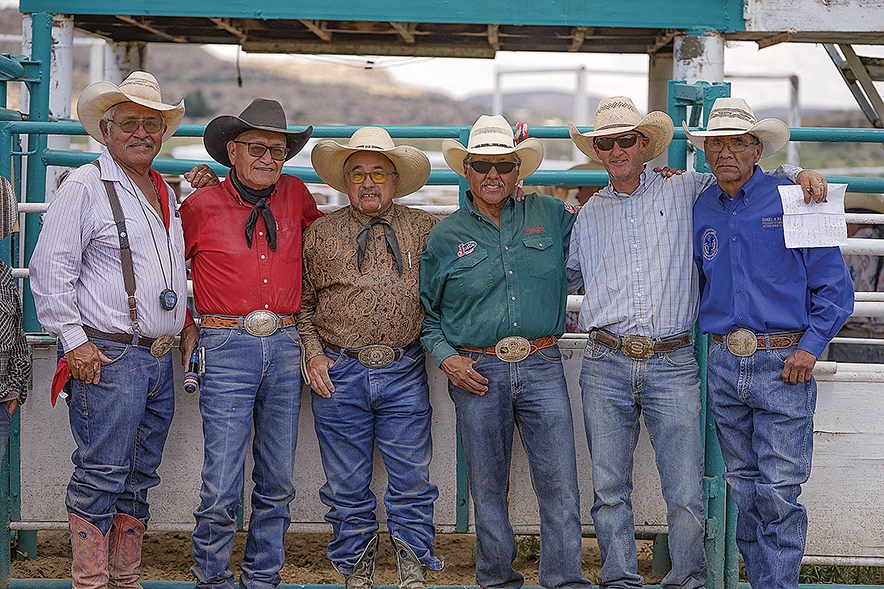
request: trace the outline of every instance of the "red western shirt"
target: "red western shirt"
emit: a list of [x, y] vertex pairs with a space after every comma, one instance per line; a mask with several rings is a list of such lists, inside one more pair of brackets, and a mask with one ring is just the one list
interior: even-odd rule
[[253, 206], [240, 198], [228, 177], [219, 185], [200, 189], [186, 198], [180, 207], [185, 239], [185, 257], [191, 260], [191, 271], [196, 308], [201, 314], [244, 315], [256, 310], [267, 310], [280, 314], [297, 313], [300, 308], [302, 279], [302, 232], [316, 219], [323, 215], [317, 208], [314, 199], [300, 179], [283, 173], [266, 203], [272, 211], [277, 227], [277, 245], [275, 253], [268, 247], [264, 218], [259, 214], [250, 249], [245, 239], [245, 224]]

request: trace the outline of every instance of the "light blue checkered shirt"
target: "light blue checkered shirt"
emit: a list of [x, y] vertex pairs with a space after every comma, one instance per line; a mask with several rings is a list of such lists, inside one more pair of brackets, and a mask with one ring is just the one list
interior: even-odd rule
[[[644, 167], [639, 187], [630, 195], [617, 193], [610, 183], [590, 199], [582, 209], [572, 231], [567, 269], [581, 273], [586, 293], [580, 309], [579, 326], [582, 330], [603, 328], [619, 335], [636, 334], [659, 338], [667, 338], [690, 329], [697, 319], [699, 298], [698, 275], [693, 258], [693, 204], [702, 191], [717, 181], [713, 175], [690, 172], [667, 178]], [[771, 175], [795, 180], [802, 169], [784, 165]], [[570, 272], [569, 287], [580, 286], [575, 273]]]

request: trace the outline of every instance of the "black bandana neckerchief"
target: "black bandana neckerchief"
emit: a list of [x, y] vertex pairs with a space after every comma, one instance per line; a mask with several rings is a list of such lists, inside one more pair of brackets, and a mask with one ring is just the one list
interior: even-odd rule
[[245, 235], [248, 247], [252, 247], [253, 236], [259, 212], [262, 216], [266, 227], [266, 237], [270, 250], [275, 252], [277, 243], [275, 219], [271, 210], [265, 200], [272, 194], [275, 188], [275, 184], [263, 190], [256, 190], [243, 185], [236, 175], [235, 168], [230, 168], [230, 174], [231, 182], [243, 200], [254, 205], [247, 219], [245, 227]]
[[364, 259], [367, 242], [368, 234], [371, 228], [376, 224], [382, 224], [384, 229], [387, 246], [388, 250], [392, 253], [396, 261], [399, 274], [401, 277], [403, 269], [403, 265], [401, 253], [395, 232], [390, 223], [385, 219], [378, 217], [372, 217], [360, 230], [357, 235], [356, 240], [358, 248], [357, 257], [357, 266], [361, 273], [361, 266]]

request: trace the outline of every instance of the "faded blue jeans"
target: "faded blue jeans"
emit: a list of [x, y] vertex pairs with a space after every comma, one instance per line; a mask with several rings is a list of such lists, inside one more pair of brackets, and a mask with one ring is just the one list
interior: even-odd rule
[[374, 445], [376, 441], [387, 472], [388, 484], [384, 499], [389, 533], [408, 544], [422, 563], [432, 570], [442, 569], [442, 562], [433, 555], [434, 526], [433, 521], [433, 505], [438, 495], [437, 486], [429, 482], [429, 466], [432, 458], [431, 411], [423, 348], [416, 342], [401, 359], [384, 368], [367, 368], [357, 359], [326, 349], [325, 353], [335, 363], [328, 371], [335, 389], [329, 399], [313, 393], [312, 406], [316, 431], [327, 481], [320, 491], [320, 498], [330, 509], [325, 518], [333, 526], [334, 538], [328, 547], [328, 557], [340, 573], [349, 574], [379, 526], [375, 516], [376, 498], [369, 487], [372, 478]]
[[73, 378], [68, 383], [69, 396], [68, 405], [71, 430], [77, 447], [72, 456], [74, 471], [67, 489], [66, 502], [67, 510], [94, 525], [104, 534], [108, 532], [117, 512], [130, 515], [146, 525], [150, 517], [146, 491], [160, 482], [157, 472], [174, 410], [173, 355], [171, 351], [158, 358], [152, 356], [148, 348], [95, 338], [89, 338], [111, 361], [102, 365], [99, 384], [89, 384]]
[[573, 421], [559, 347], [554, 346], [537, 351], [520, 362], [505, 362], [492, 355], [463, 351], [461, 355], [477, 360], [472, 369], [489, 379], [488, 392], [480, 396], [456, 387], [449, 380], [449, 393], [455, 405], [473, 502], [477, 543], [476, 582], [485, 589], [518, 589], [525, 580], [511, 565], [517, 554], [513, 532], [508, 515], [508, 492], [514, 429], [518, 427], [529, 465], [533, 487], [537, 496], [540, 513], [540, 544], [539, 581], [542, 586], [552, 589], [589, 589], [592, 583], [582, 575], [582, 542]]
[[744, 559], [748, 579], [752, 587], [760, 589], [797, 589], [807, 530], [807, 511], [798, 501], [802, 485], [810, 476], [813, 435], [813, 414], [815, 410], [817, 391], [815, 379], [794, 385], [782, 382], [781, 375], [786, 359], [797, 347], [767, 351], [761, 348], [749, 357], [736, 357], [721, 344], [712, 342], [708, 357], [709, 398], [727, 471], [724, 475], [738, 508], [736, 540]]
[[632, 503], [634, 452], [638, 439], [642, 413], [655, 451], [663, 496], [667, 506], [668, 539], [672, 568], [661, 582], [661, 587], [699, 588], [705, 585], [707, 574], [704, 543], [705, 529], [702, 483], [704, 464], [701, 424], [701, 402], [698, 369], [691, 345], [670, 353], [656, 354], [649, 360], [634, 360], [589, 338], [585, 349], [580, 377], [586, 433], [592, 460], [594, 495], [592, 514], [601, 555], [602, 566], [599, 583], [602, 588], [641, 588], [644, 580], [638, 573]]
[[275, 587], [281, 580], [279, 572], [284, 564], [284, 536], [290, 524], [289, 505], [295, 495], [293, 476], [302, 385], [300, 336], [294, 327], [287, 327], [263, 338], [233, 329], [201, 329], [199, 345], [205, 347], [206, 369], [200, 388], [200, 410], [202, 415], [205, 451], [199, 507], [194, 513], [196, 521], [192, 552], [195, 563], [190, 572], [197, 578], [197, 588], [233, 589], [234, 579], [229, 567], [236, 527], [236, 513], [244, 478], [243, 469], [253, 430], [252, 452], [254, 460], [252, 479], [255, 485], [251, 497], [251, 512], [240, 581], [241, 589]]

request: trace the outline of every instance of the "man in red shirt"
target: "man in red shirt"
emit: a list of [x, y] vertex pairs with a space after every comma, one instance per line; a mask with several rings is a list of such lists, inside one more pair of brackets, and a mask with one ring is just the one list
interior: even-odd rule
[[301, 339], [295, 325], [295, 315], [300, 309], [302, 273], [301, 250], [302, 231], [321, 214], [301, 179], [281, 174], [283, 163], [302, 149], [312, 132], [312, 126], [301, 132], [288, 131], [282, 106], [276, 101], [256, 98], [238, 117], [226, 115], [213, 119], [206, 127], [203, 144], [215, 160], [231, 169], [223, 183], [196, 191], [181, 206], [186, 258], [190, 259], [196, 309], [201, 313], [200, 329], [190, 324], [183, 329], [181, 349], [186, 362], [197, 343], [205, 352], [205, 373], [201, 381], [200, 401], [205, 443], [205, 455], [192, 551], [197, 589], [234, 589], [234, 577], [229, 569], [246, 454], [254, 426], [251, 514], [240, 583], [242, 589], [276, 586], [281, 580], [279, 572], [284, 563], [284, 535], [290, 524], [289, 504], [294, 497], [293, 473], [302, 384], [301, 365]]

